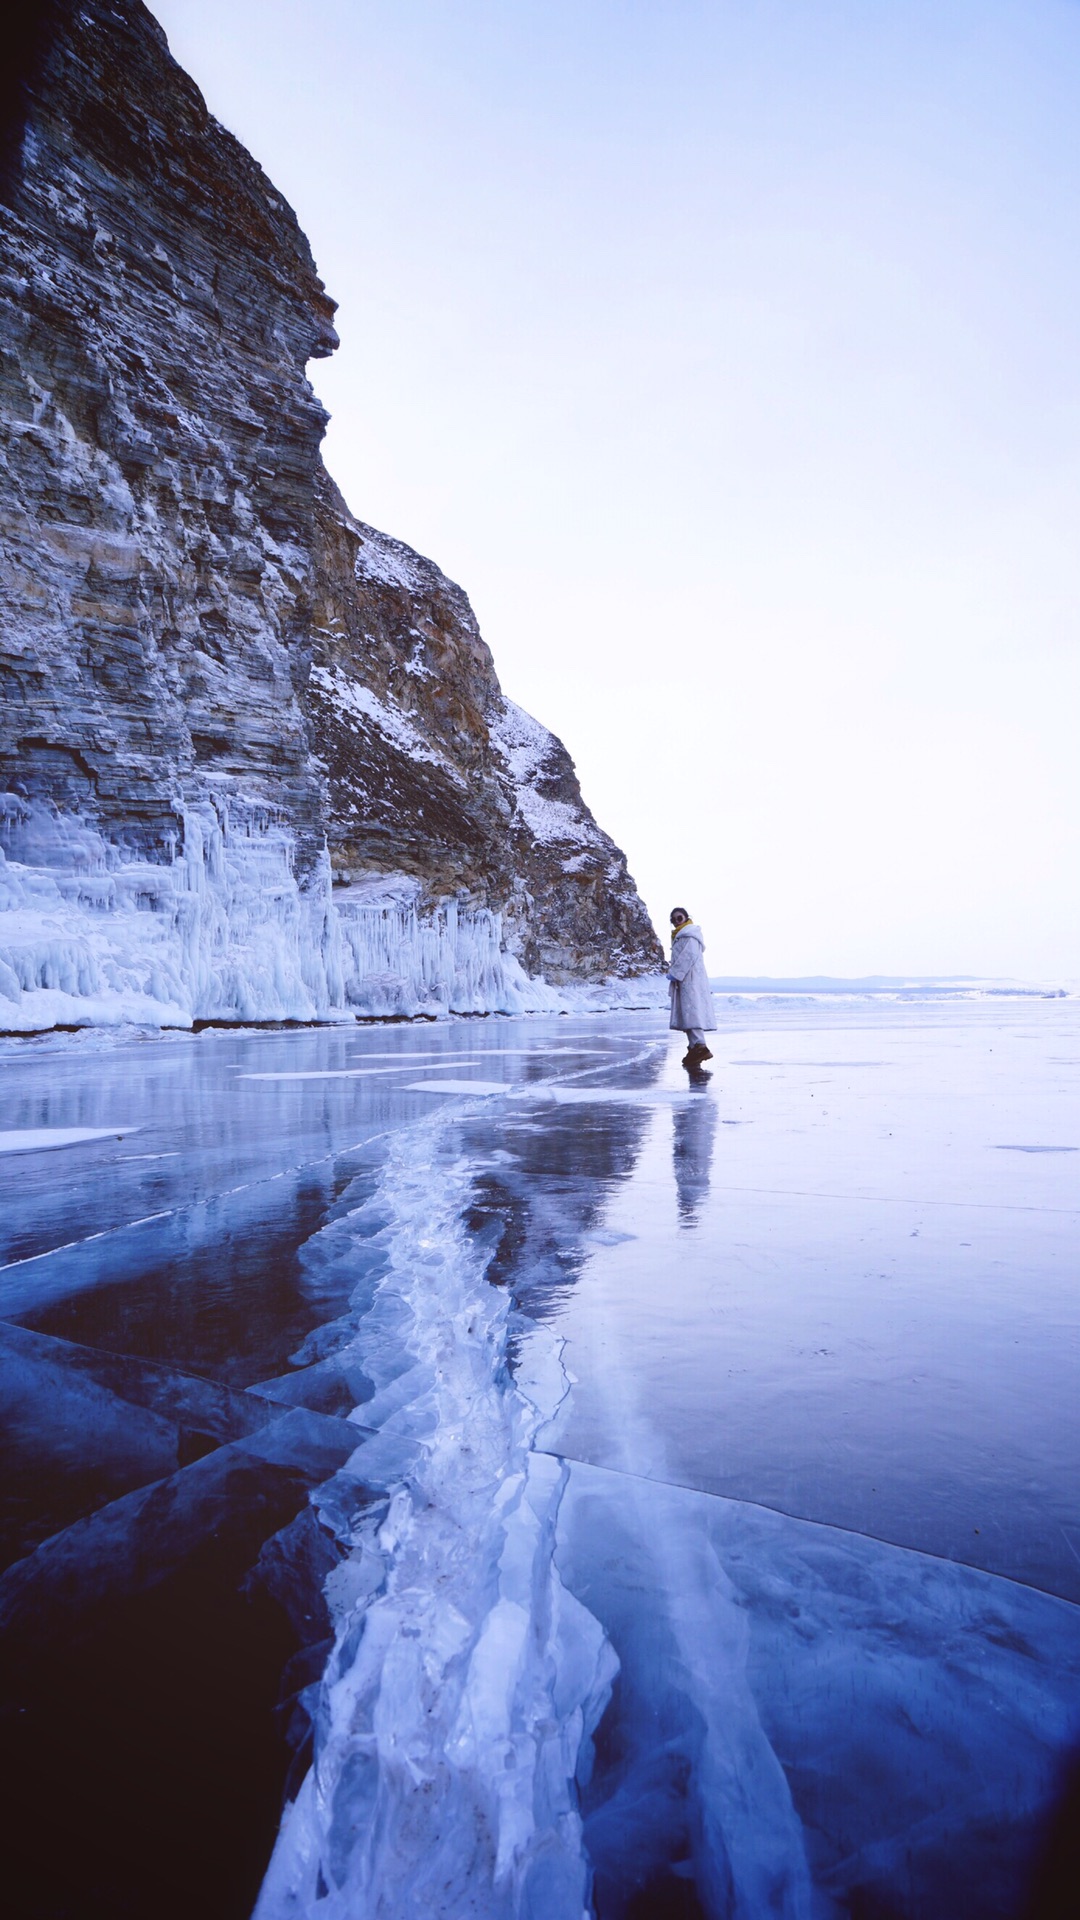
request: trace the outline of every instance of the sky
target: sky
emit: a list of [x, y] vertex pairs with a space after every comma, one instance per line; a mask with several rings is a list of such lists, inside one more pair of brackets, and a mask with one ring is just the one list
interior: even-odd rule
[[701, 921], [714, 974], [901, 973], [1080, 979], [1080, 0], [319, 0], [162, 0], [154, 7], [176, 56], [295, 207], [339, 313], [340, 353], [308, 370], [332, 416], [324, 454], [354, 513], [427, 554], [468, 591], [507, 693], [562, 737], [599, 821], [621, 845], [659, 928], [677, 902]]

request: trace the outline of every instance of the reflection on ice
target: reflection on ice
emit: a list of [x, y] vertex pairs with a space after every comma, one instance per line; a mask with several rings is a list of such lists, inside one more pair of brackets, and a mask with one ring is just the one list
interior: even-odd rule
[[694, 1225], [700, 1208], [709, 1191], [714, 1141], [718, 1117], [715, 1101], [705, 1096], [675, 1109], [673, 1117], [673, 1168], [680, 1222], [685, 1228]]
[[243, 1387], [279, 1368], [316, 1322], [343, 1304], [356, 1276], [343, 1279], [336, 1297], [312, 1290], [302, 1252], [333, 1202], [333, 1167], [319, 1165], [285, 1178], [244, 1188], [206, 1203], [175, 1210], [29, 1259], [0, 1272], [0, 1310], [41, 1332], [113, 1352], [150, 1359], [165, 1357], [183, 1369]]

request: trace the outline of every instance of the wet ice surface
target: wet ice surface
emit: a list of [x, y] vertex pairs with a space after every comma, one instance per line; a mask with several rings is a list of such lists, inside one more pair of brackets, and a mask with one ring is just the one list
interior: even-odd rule
[[[1076, 1233], [1080, 1210], [1080, 1006], [1067, 1000], [786, 1006], [722, 1002], [711, 1080], [691, 1089], [660, 1021], [646, 1015], [175, 1038], [116, 1046], [30, 1046], [5, 1052], [0, 1273], [0, 1364], [7, 1451], [6, 1559], [29, 1554], [0, 1585], [10, 1640], [30, 1661], [72, 1634], [70, 1568], [104, 1568], [128, 1606], [125, 1567], [161, 1549], [160, 1501], [183, 1513], [192, 1554], [168, 1576], [186, 1618], [205, 1516], [232, 1513], [233, 1560], [217, 1574], [220, 1616], [243, 1639], [236, 1569], [259, 1562], [268, 1660], [308, 1661], [318, 1769], [297, 1752], [287, 1821], [259, 1913], [397, 1912], [580, 1915], [592, 1865], [597, 1913], [1004, 1915], [1013, 1911], [1025, 1858], [1080, 1707]], [[245, 1913], [268, 1856], [280, 1789], [271, 1777], [248, 1821], [244, 1871], [206, 1896], [212, 1853], [195, 1860], [205, 1913]], [[192, 1890], [154, 1888], [157, 1912], [181, 1911]], [[235, 1708], [237, 1751], [266, 1708]], [[54, 1692], [33, 1696], [26, 1718], [63, 1712]], [[292, 1639], [274, 1639], [284, 1597], [292, 1596]]]
[[[626, 1239], [588, 1253], [588, 1282], [569, 1293], [556, 1311], [576, 1389], [545, 1443], [574, 1457], [761, 1503], [986, 1568], [1080, 1600], [1080, 1545], [1076, 1493], [1080, 1406], [1075, 1390], [1080, 1173], [1070, 1151], [1080, 1140], [1080, 1075], [1071, 1002], [1006, 1015], [989, 1008], [853, 1013], [840, 1030], [771, 1030], [767, 1059], [758, 1033], [722, 1035], [708, 1094], [651, 1113], [641, 1135], [632, 1179], [613, 1192], [603, 1224]], [[659, 1077], [659, 1089], [681, 1077], [673, 1055]]]

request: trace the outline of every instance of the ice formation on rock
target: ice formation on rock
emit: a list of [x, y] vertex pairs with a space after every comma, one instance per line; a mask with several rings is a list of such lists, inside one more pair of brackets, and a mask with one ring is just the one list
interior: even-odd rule
[[0, 1031], [39, 1031], [54, 1026], [138, 1024], [183, 1027], [198, 1021], [243, 1022], [547, 1011], [648, 1001], [652, 983], [617, 981], [557, 989], [528, 974], [505, 944], [500, 913], [448, 899], [430, 902], [403, 876], [374, 874], [348, 888], [334, 887], [327, 855], [316, 861], [302, 883], [297, 873], [295, 834], [258, 804], [196, 805], [182, 809], [182, 842], [169, 862], [124, 855], [89, 822], [0, 795]]

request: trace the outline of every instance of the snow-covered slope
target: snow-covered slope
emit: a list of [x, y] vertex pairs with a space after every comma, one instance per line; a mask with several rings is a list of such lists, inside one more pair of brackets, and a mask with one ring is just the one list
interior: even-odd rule
[[506, 702], [466, 597], [430, 562], [352, 518], [319, 459], [325, 417], [304, 374], [307, 360], [334, 350], [333, 311], [294, 216], [250, 156], [212, 117], [139, 0], [40, 9], [40, 32], [21, 46], [23, 115], [2, 159], [0, 302], [0, 569], [0, 769], [5, 861], [0, 882], [0, 1028], [139, 1019], [326, 1017], [447, 1007], [481, 1011], [553, 1003], [550, 988], [649, 974], [660, 953], [620, 852], [591, 818], [562, 744]]

